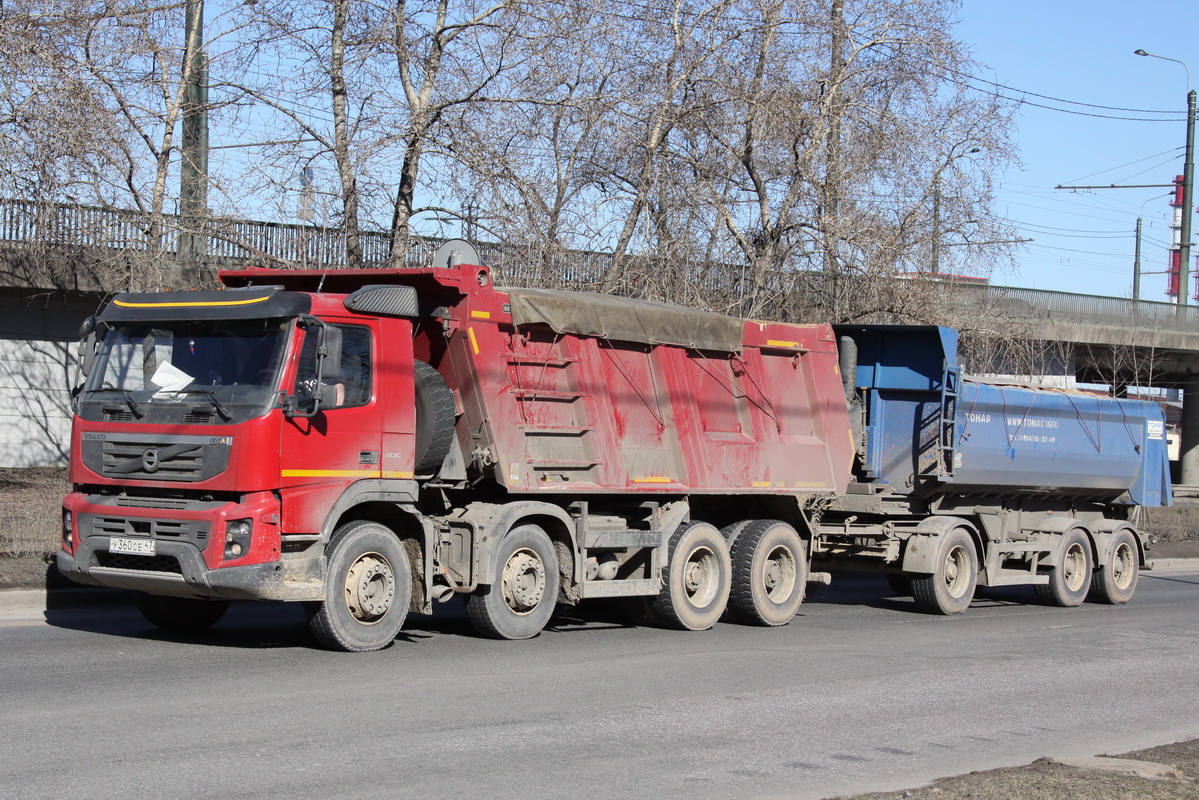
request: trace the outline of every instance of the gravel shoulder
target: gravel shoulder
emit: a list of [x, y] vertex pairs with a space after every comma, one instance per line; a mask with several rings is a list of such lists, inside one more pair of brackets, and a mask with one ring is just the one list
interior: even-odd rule
[[1199, 739], [1115, 755], [1111, 759], [1127, 759], [1161, 765], [1164, 769], [1145, 769], [1151, 773], [1164, 773], [1165, 777], [1150, 778], [1118, 771], [1119, 763], [1103, 764], [1104, 758], [1089, 760], [1095, 768], [1082, 768], [1044, 758], [1022, 767], [973, 772], [969, 774], [939, 779], [926, 786], [898, 791], [860, 795], [838, 800], [1062, 800], [1067, 797], [1084, 800], [1195, 800], [1199, 792]]

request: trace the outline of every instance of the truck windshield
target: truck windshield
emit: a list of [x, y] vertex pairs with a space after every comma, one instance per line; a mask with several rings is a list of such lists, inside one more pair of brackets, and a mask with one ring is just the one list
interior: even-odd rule
[[125, 405], [134, 416], [148, 422], [174, 422], [182, 407], [206, 406], [226, 422], [246, 418], [270, 403], [275, 395], [291, 320], [262, 319], [254, 320], [205, 320], [116, 326], [107, 332], [80, 400], [82, 416], [89, 417], [86, 405]]

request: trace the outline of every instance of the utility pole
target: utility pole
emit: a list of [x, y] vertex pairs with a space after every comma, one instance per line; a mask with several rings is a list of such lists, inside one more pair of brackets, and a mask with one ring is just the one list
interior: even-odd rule
[[185, 0], [185, 41], [182, 79], [184, 83], [184, 96], [182, 112], [182, 139], [180, 173], [180, 228], [177, 249], [177, 260], [182, 264], [193, 264], [207, 255], [207, 237], [202, 233], [207, 215], [208, 145], [207, 104], [208, 68], [207, 57], [203, 50], [203, 26], [204, 0]]
[[1189, 66], [1180, 60], [1150, 53], [1138, 48], [1133, 54], [1174, 62], [1182, 66], [1186, 72], [1188, 92], [1187, 97], [1187, 118], [1182, 200], [1182, 215], [1179, 248], [1179, 291], [1177, 297], [1180, 314], [1186, 314], [1185, 307], [1189, 302], [1190, 290], [1192, 215], [1194, 211], [1193, 193], [1194, 183], [1194, 149], [1196, 110], [1196, 91], [1190, 88], [1190, 75]]
[[1138, 217], [1135, 230], [1135, 245], [1134, 268], [1132, 295], [1132, 299], [1135, 303], [1140, 300], [1141, 255], [1143, 217]]
[[838, 265], [833, 228], [836, 224], [839, 213], [840, 153], [841, 84], [844, 76], [843, 51], [845, 39], [844, 14], [844, 0], [832, 0], [831, 11], [831, 40], [828, 108], [830, 117], [828, 121], [828, 138], [826, 142], [826, 157], [824, 195], [824, 206], [820, 211], [820, 223], [823, 241], [823, 269], [825, 273], [837, 272]]

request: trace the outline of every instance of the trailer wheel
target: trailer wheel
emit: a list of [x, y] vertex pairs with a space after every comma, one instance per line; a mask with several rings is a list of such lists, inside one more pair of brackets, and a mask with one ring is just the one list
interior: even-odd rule
[[411, 593], [411, 569], [406, 551], [394, 533], [383, 525], [369, 521], [354, 521], [336, 531], [327, 559], [325, 601], [310, 605], [310, 628], [320, 643], [331, 649], [358, 652], [378, 650], [390, 644], [399, 632], [407, 615]]
[[1045, 584], [1038, 584], [1035, 588], [1037, 596], [1045, 603], [1062, 607], [1074, 607], [1080, 605], [1085, 599], [1090, 588], [1093, 568], [1091, 546], [1087, 535], [1079, 528], [1073, 528], [1064, 534], [1055, 555], [1053, 567], [1049, 571], [1049, 582]]
[[784, 626], [795, 616], [804, 597], [807, 580], [807, 563], [804, 543], [793, 527], [778, 520], [757, 520], [744, 529], [734, 540], [730, 551], [732, 570], [732, 589], [728, 605], [739, 620], [748, 624], [767, 626]]
[[418, 360], [414, 362], [415, 413], [415, 474], [434, 474], [441, 466], [449, 452], [453, 437], [456, 406], [452, 393], [441, 374], [427, 363]]
[[490, 585], [481, 587], [465, 599], [468, 617], [478, 633], [491, 638], [513, 640], [531, 638], [543, 630], [555, 609], [559, 590], [560, 576], [553, 543], [543, 529], [535, 525], [528, 524], [512, 528], [505, 537], [496, 558], [496, 573]]
[[154, 595], [138, 592], [135, 596], [136, 607], [146, 620], [161, 629], [176, 632], [193, 632], [207, 629], [217, 622], [225, 613], [229, 605], [229, 601]]
[[1126, 604], [1134, 595], [1139, 573], [1139, 554], [1134, 535], [1126, 528], [1116, 532], [1110, 543], [1105, 561], [1093, 574], [1089, 597], [1098, 602], [1109, 604]]
[[663, 586], [658, 596], [646, 602], [651, 617], [660, 620], [664, 626], [684, 630], [704, 630], [710, 628], [719, 620], [725, 609], [729, 598], [731, 581], [731, 564], [729, 550], [718, 529], [708, 523], [697, 522], [679, 527], [670, 538], [667, 551], [667, 562], [662, 572]]
[[954, 528], [940, 539], [935, 565], [936, 571], [930, 575], [914, 575], [911, 580], [912, 595], [918, 607], [926, 612], [948, 615], [961, 614], [969, 607], [977, 587], [978, 557], [973, 540], [964, 528]]

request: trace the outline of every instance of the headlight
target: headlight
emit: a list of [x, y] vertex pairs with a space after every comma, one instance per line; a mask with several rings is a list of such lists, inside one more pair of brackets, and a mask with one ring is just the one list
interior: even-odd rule
[[231, 520], [227, 523], [225, 539], [224, 558], [228, 560], [239, 558], [249, 551], [252, 529], [252, 521], [248, 519]]
[[63, 514], [62, 543], [63, 549], [69, 552], [73, 552], [73, 515], [71, 511], [64, 509]]

